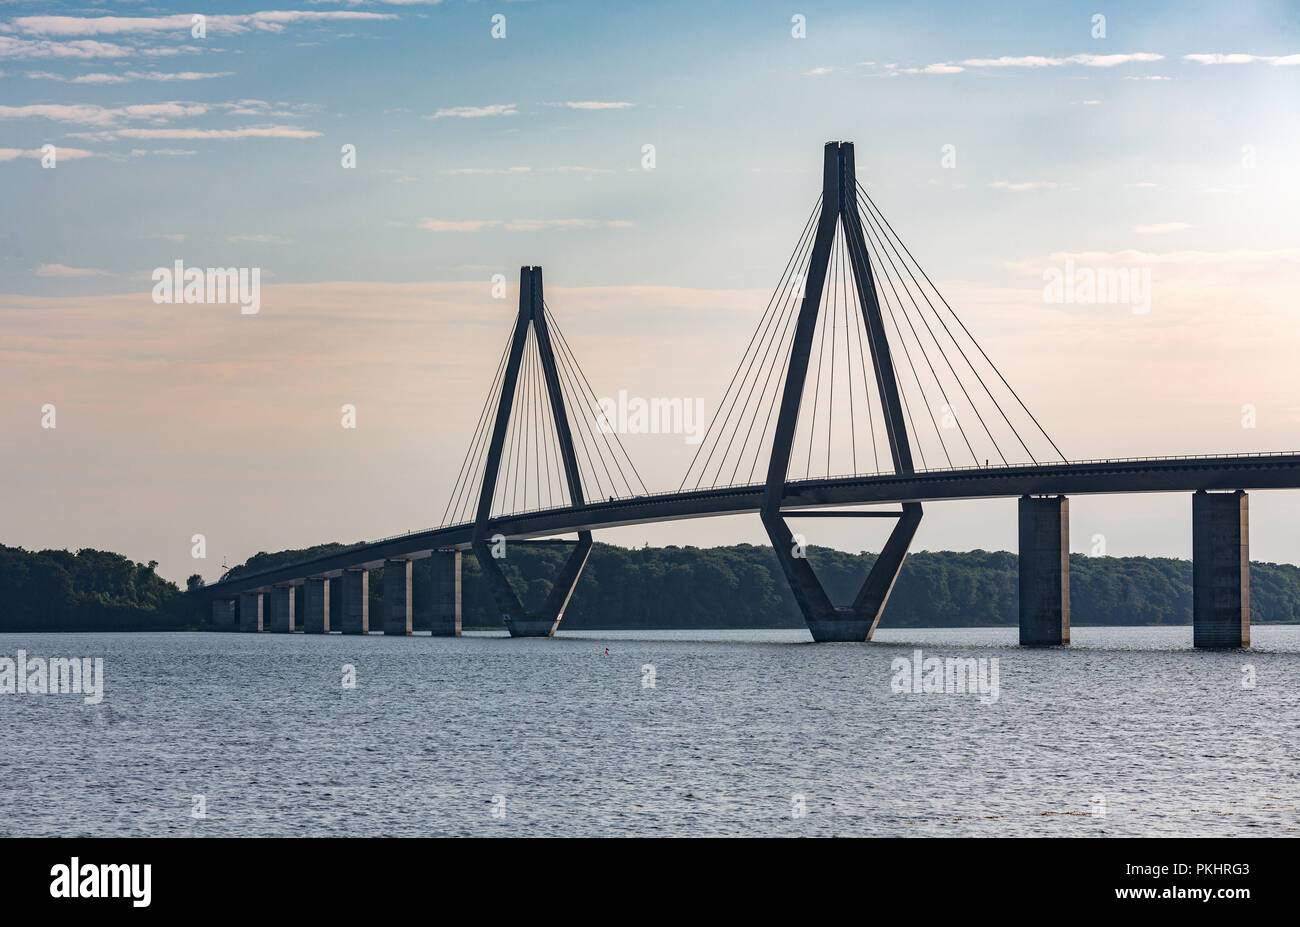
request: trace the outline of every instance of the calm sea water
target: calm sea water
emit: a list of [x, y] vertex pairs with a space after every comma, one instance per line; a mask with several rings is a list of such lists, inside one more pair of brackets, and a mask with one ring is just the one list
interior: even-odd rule
[[[1191, 628], [1075, 628], [1069, 649], [1018, 649], [1015, 629], [881, 630], [872, 644], [813, 645], [804, 631], [563, 633], [547, 641], [470, 634], [460, 639], [224, 634], [0, 634], [0, 656], [102, 656], [106, 681], [103, 703], [89, 706], [77, 695], [0, 695], [0, 835], [35, 835], [1300, 835], [1300, 628], [1255, 627], [1249, 652], [1208, 653], [1191, 650]], [[998, 659], [999, 698], [986, 704], [973, 695], [892, 693], [892, 662], [922, 656]], [[343, 686], [344, 663], [356, 668], [356, 688]], [[195, 818], [197, 795], [207, 816]]]

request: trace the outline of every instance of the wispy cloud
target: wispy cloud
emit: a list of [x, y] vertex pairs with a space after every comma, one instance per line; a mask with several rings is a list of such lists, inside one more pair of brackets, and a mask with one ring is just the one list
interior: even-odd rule
[[438, 232], [472, 232], [501, 225], [501, 220], [449, 220], [425, 219], [418, 223], [418, 228]]
[[112, 126], [126, 120], [148, 120], [158, 124], [169, 120], [202, 116], [214, 111], [225, 111], [236, 114], [265, 115], [265, 109], [251, 109], [243, 103], [205, 103], [182, 101], [167, 101], [157, 103], [128, 105], [117, 107], [106, 107], [96, 104], [31, 104], [20, 106], [0, 106], [0, 120], [33, 118], [95, 126]]
[[633, 107], [634, 103], [623, 101], [568, 101], [564, 102], [552, 103], [546, 105], [555, 106], [578, 110], [600, 110], [623, 109]]
[[1060, 184], [1053, 182], [1041, 182], [1043, 181], [1025, 182], [996, 181], [989, 184], [990, 188], [1008, 190], [1017, 192], [1058, 189]]
[[[862, 62], [863, 67], [880, 68], [871, 76], [882, 77], [892, 77], [900, 75], [950, 75], [964, 72], [968, 68], [1042, 68], [1078, 65], [1089, 67], [1112, 67], [1123, 64], [1161, 61], [1165, 56], [1154, 53], [1130, 53], [1105, 55], [1080, 54], [1064, 57], [1036, 56], [1002, 56], [994, 58], [971, 58], [956, 62], [937, 62], [921, 67], [902, 67], [895, 63], [879, 65], [871, 61]], [[830, 67], [805, 72], [805, 76], [830, 71]]]
[[967, 59], [961, 62], [964, 66], [977, 68], [998, 67], [1026, 67], [1030, 68], [1057, 67], [1075, 64], [1091, 67], [1111, 67], [1123, 64], [1151, 62], [1163, 60], [1164, 55], [1153, 53], [1129, 53], [1108, 55], [1078, 54], [1066, 57], [1026, 56], [1003, 56], [996, 58], [977, 58]]
[[444, 173], [452, 175], [513, 175], [526, 174], [531, 172], [532, 168], [525, 166], [518, 166], [506, 168], [462, 168], [449, 170]]
[[321, 132], [293, 126], [273, 125], [225, 129], [182, 129], [178, 128], [142, 129], [124, 128], [95, 133], [68, 133], [74, 137], [91, 140], [110, 141], [120, 138], [143, 140], [229, 140], [251, 138], [273, 138], [302, 139], [322, 136]]
[[1283, 56], [1269, 56], [1235, 53], [1200, 53], [1183, 55], [1183, 60], [1206, 65], [1265, 63], [1277, 66], [1295, 66], [1300, 65], [1300, 54], [1295, 54]]
[[[192, 14], [184, 13], [158, 17], [125, 17], [107, 16], [85, 17], [43, 15], [18, 17], [10, 20], [8, 29], [27, 35], [57, 36], [124, 35], [172, 33], [191, 34]], [[263, 11], [245, 14], [206, 15], [206, 27], [209, 33], [239, 34], [250, 31], [281, 32], [287, 25], [333, 21], [375, 21], [396, 19], [394, 14], [353, 11]]]
[[138, 81], [170, 82], [177, 81], [195, 81], [233, 76], [234, 72], [146, 72], [130, 71], [121, 74], [99, 73], [87, 73], [70, 78], [56, 73], [48, 72], [29, 72], [26, 76], [31, 79], [44, 79], [77, 84], [117, 84]]
[[78, 268], [56, 263], [40, 264], [34, 271], [37, 276], [44, 277], [58, 277], [62, 278], [73, 277], [112, 276], [109, 272], [91, 268]]
[[492, 228], [503, 228], [509, 231], [525, 231], [607, 228], [628, 228], [634, 224], [628, 220], [611, 220], [605, 221], [575, 218], [564, 219], [454, 220], [424, 219], [417, 224], [418, 228], [438, 232], [474, 232]]
[[[0, 162], [12, 161], [21, 158], [41, 159], [45, 154], [41, 149], [0, 148]], [[74, 160], [93, 157], [95, 153], [82, 149], [58, 147], [56, 151], [56, 159], [61, 160]]]
[[199, 154], [197, 150], [187, 149], [162, 148], [161, 149], [132, 149], [130, 153], [131, 157], [166, 156], [191, 156]]
[[1191, 229], [1196, 226], [1183, 222], [1167, 222], [1144, 225], [1138, 225], [1133, 227], [1132, 231], [1137, 234], [1163, 234]]
[[233, 243], [271, 243], [284, 244], [291, 243], [289, 240], [262, 233], [254, 234], [240, 234], [229, 236], [226, 241]]
[[68, 42], [56, 42], [42, 39], [31, 40], [9, 35], [0, 35], [0, 58], [21, 59], [40, 59], [44, 58], [82, 60], [104, 58], [120, 58], [130, 56], [136, 52], [127, 46], [90, 40], [79, 40]]
[[517, 176], [548, 173], [599, 174], [606, 174], [613, 173], [612, 169], [570, 165], [563, 166], [535, 168], [528, 166], [514, 166], [502, 168], [459, 168], [446, 170], [444, 173], [451, 175], [512, 175]]
[[423, 119], [457, 118], [479, 118], [495, 116], [511, 116], [518, 115], [517, 104], [493, 104], [485, 106], [462, 106], [439, 109], [431, 116], [424, 116]]
[[962, 72], [964, 68], [960, 66], [947, 63], [934, 63], [920, 69], [905, 69], [909, 73], [936, 74], [953, 74]]

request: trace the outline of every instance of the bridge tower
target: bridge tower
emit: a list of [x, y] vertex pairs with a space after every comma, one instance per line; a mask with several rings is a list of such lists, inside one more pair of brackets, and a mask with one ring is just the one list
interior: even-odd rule
[[869, 641], [897, 578], [923, 513], [920, 502], [903, 502], [897, 523], [851, 606], [834, 606], [796, 541], [781, 509], [795, 434], [832, 247], [838, 226], [842, 227], [882, 405], [888, 444], [896, 474], [909, 475], [915, 471], [895, 371], [858, 210], [853, 144], [829, 141], [824, 148], [823, 196], [802, 302], [798, 313], [765, 485], [764, 501], [760, 515], [794, 595], [816, 641]]
[[508, 354], [480, 490], [471, 546], [511, 636], [551, 636], [559, 623], [589, 555], [593, 543], [590, 531], [579, 530], [577, 542], [539, 611], [528, 612], [500, 567], [498, 556], [504, 552], [504, 537], [494, 542], [490, 530], [491, 509], [502, 461], [502, 456], [528, 333], [533, 329], [569, 498], [575, 509], [585, 504], [580, 474], [543, 300], [542, 267], [521, 267], [518, 315]]

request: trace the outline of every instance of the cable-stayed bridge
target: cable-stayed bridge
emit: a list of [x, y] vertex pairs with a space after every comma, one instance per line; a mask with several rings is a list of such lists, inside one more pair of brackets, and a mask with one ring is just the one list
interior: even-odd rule
[[[918, 263], [855, 176], [853, 145], [834, 141], [825, 147], [822, 190], [684, 477], [675, 489], [652, 492], [641, 478], [544, 298], [541, 267], [522, 267], [518, 313], [438, 528], [359, 545], [315, 559], [217, 582], [211, 588], [214, 627], [290, 631], [297, 627], [300, 597], [305, 632], [328, 632], [332, 610], [341, 615], [344, 634], [370, 630], [368, 570], [384, 566], [383, 632], [410, 633], [415, 597], [429, 596], [435, 633], [459, 634], [461, 552], [473, 551], [512, 636], [552, 635], [586, 564], [594, 529], [748, 512], [758, 514], [815, 641], [870, 641], [928, 501], [1019, 496], [1020, 639], [1023, 644], [1069, 643], [1068, 495], [1096, 493], [1193, 492], [1194, 638], [1198, 648], [1249, 645], [1248, 489], [1300, 488], [1300, 453], [1069, 461]], [[894, 528], [852, 603], [833, 603], [804, 555], [804, 540], [787, 525], [792, 517], [892, 517]], [[527, 609], [499, 566], [510, 542], [573, 533], [578, 539], [541, 608]], [[412, 560], [434, 557], [432, 589], [412, 589]], [[836, 509], [834, 506], [896, 504], [888, 509]], [[331, 590], [344, 601], [331, 610]]]

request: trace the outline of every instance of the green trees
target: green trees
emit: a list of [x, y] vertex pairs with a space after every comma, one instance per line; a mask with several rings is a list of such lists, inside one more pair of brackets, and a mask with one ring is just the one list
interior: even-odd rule
[[83, 549], [74, 554], [63, 550], [30, 551], [0, 545], [0, 631], [85, 630], [158, 630], [171, 629], [195, 623], [187, 619], [179, 587], [155, 574], [156, 563], [140, 564], [114, 553]]
[[[626, 549], [596, 544], [561, 625], [568, 630], [608, 628], [759, 628], [802, 627], [802, 620], [772, 552], [768, 547], [745, 545], [704, 549], [689, 547]], [[1018, 562], [1015, 553], [976, 550], [967, 552], [916, 552], [907, 559], [892, 594], [881, 627], [1015, 626], [1018, 621]], [[1097, 558], [1071, 555], [1072, 622], [1076, 625], [1186, 625], [1191, 623], [1191, 562], [1167, 558]], [[1252, 563], [1252, 622], [1300, 622], [1300, 568], [1290, 564]], [[807, 556], [835, 602], [851, 602], [876, 556], [810, 546]], [[555, 548], [538, 548], [522, 543], [511, 544], [506, 571], [531, 607], [542, 601], [563, 557]], [[500, 618], [471, 556], [464, 559], [464, 627], [500, 627]]]
[[[770, 548], [745, 544], [712, 548], [676, 547], [628, 549], [596, 544], [564, 617], [564, 629], [655, 628], [797, 628], [803, 622]], [[0, 631], [67, 630], [163, 630], [197, 626], [209, 620], [202, 577], [189, 576], [185, 593], [155, 573], [156, 563], [140, 564], [116, 554], [94, 550], [33, 552], [0, 545]], [[976, 550], [967, 552], [916, 552], [907, 559], [882, 622], [883, 627], [1015, 626], [1017, 622], [1017, 559], [1014, 553]], [[1166, 558], [1097, 558], [1071, 554], [1072, 622], [1076, 625], [1188, 625], [1192, 610], [1190, 562]], [[1300, 622], [1300, 567], [1255, 561], [1251, 568], [1252, 622]], [[560, 545], [511, 542], [503, 568], [528, 608], [542, 604], [568, 552]], [[810, 546], [807, 556], [836, 602], [851, 601], [876, 556]], [[466, 628], [501, 627], [501, 617], [472, 555], [463, 557], [463, 623]], [[328, 544], [305, 550], [260, 553], [229, 572], [233, 577], [343, 549], [343, 544]], [[430, 560], [415, 562], [416, 612], [430, 607], [421, 597], [428, 584]], [[383, 593], [382, 570], [375, 570], [371, 583], [372, 620], [377, 628]], [[331, 602], [337, 623], [342, 599], [336, 590]]]

